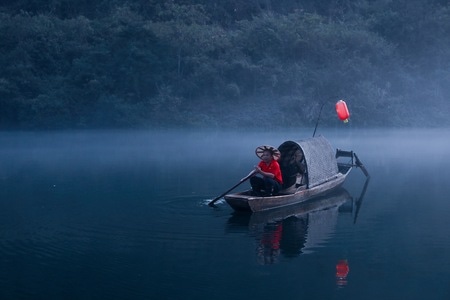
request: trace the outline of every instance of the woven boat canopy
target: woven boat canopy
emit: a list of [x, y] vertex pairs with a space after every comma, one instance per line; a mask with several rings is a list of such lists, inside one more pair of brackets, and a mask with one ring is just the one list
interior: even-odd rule
[[[306, 166], [306, 172], [308, 181], [307, 184], [309, 188], [319, 185], [332, 179], [338, 172], [337, 162], [335, 156], [335, 151], [331, 146], [327, 139], [322, 136], [320, 136], [297, 141], [284, 141], [278, 148], [281, 153], [280, 164], [283, 173], [283, 165], [287, 165], [299, 159], [299, 152], [303, 162]], [[289, 176], [289, 174], [283, 174], [283, 178]]]

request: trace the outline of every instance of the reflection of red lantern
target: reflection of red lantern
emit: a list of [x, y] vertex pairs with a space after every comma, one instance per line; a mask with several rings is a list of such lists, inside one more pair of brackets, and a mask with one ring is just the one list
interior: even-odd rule
[[347, 123], [350, 116], [346, 103], [342, 100], [339, 100], [336, 104], [336, 111], [338, 116], [340, 120], [344, 121], [344, 123]]
[[349, 268], [348, 261], [346, 260], [339, 260], [336, 266], [336, 273], [337, 285], [339, 286], [343, 286], [347, 284], [347, 276], [349, 272]]
[[349, 271], [348, 261], [346, 260], [339, 260], [336, 266], [336, 277], [340, 278], [344, 278], [348, 275]]

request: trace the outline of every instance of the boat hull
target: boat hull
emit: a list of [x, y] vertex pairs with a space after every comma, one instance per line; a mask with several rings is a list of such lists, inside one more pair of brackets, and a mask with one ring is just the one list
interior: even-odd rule
[[264, 197], [252, 196], [249, 191], [225, 195], [224, 197], [226, 201], [234, 210], [258, 212], [291, 205], [301, 203], [333, 191], [342, 186], [348, 173], [344, 174], [338, 173], [331, 179], [317, 186], [305, 189], [298, 189], [295, 193]]

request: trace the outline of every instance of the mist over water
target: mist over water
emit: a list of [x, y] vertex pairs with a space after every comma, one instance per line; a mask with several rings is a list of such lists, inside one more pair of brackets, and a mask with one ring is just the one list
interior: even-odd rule
[[[319, 129], [315, 135], [324, 135], [335, 148], [355, 151], [371, 175], [364, 198], [359, 200], [366, 179], [359, 169], [353, 170], [343, 187], [349, 195], [327, 207], [301, 207], [302, 214], [295, 218], [275, 218], [265, 215], [237, 215], [221, 200], [215, 210], [207, 206], [208, 201], [229, 188], [250, 171], [257, 162], [253, 149], [262, 144], [278, 146], [283, 142], [311, 137], [313, 130], [309, 128], [279, 132], [185, 131], [181, 130], [141, 131], [0, 132], [0, 269], [0, 298], [10, 299], [63, 298], [178, 299], [182, 298], [203, 299], [214, 293], [216, 299], [287, 298], [302, 296], [307, 298], [366, 299], [390, 298], [421, 299], [447, 299], [450, 295], [448, 280], [450, 276], [450, 239], [448, 234], [449, 206], [450, 145], [448, 129], [411, 130], [373, 129], [364, 131], [343, 127], [335, 130]], [[343, 284], [336, 279], [336, 264], [342, 260], [348, 261], [350, 271]]]

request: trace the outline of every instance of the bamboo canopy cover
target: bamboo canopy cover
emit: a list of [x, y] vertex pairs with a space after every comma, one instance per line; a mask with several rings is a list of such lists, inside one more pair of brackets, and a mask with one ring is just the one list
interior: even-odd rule
[[328, 141], [323, 136], [319, 136], [298, 141], [287, 141], [281, 144], [278, 149], [281, 153], [281, 159], [289, 159], [295, 151], [301, 150], [303, 153], [308, 181], [307, 182], [308, 188], [312, 188], [330, 180], [338, 174], [338, 167], [334, 150]]

